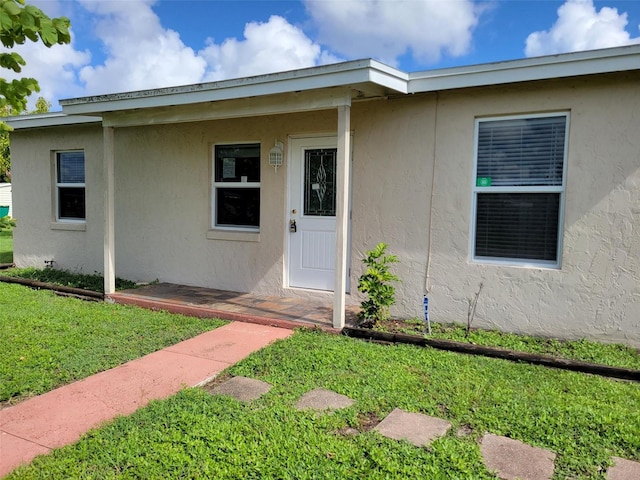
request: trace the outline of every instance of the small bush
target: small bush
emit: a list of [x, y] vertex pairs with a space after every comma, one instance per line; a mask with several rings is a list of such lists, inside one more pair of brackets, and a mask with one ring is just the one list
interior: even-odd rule
[[14, 218], [7, 216], [3, 216], [5, 217], [0, 217], [0, 232], [3, 231], [9, 231], [13, 229], [16, 225], [15, 219], [12, 219]]
[[373, 328], [378, 322], [386, 320], [390, 317], [389, 311], [389, 307], [395, 303], [395, 287], [388, 282], [398, 281], [398, 277], [389, 271], [390, 265], [399, 261], [395, 255], [385, 255], [387, 247], [386, 243], [379, 243], [374, 249], [368, 252], [366, 256], [362, 261], [367, 267], [366, 271], [359, 277], [358, 290], [369, 298], [361, 303], [361, 311], [359, 315], [361, 321], [360, 326], [367, 328]]

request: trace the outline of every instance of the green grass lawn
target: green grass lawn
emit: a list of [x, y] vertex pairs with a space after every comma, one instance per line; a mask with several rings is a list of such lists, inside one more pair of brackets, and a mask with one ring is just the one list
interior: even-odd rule
[[12, 231], [0, 231], [0, 263], [13, 263], [13, 242]]
[[113, 367], [217, 327], [225, 323], [218, 320], [199, 319], [138, 308], [98, 302], [89, 302], [68, 298], [61, 298], [48, 291], [38, 291], [19, 285], [0, 283], [0, 402], [5, 401], [12, 403], [26, 397], [43, 393], [63, 384], [74, 381]]
[[[638, 349], [622, 344], [605, 344], [584, 339], [570, 341], [501, 332], [495, 330], [471, 329], [467, 337], [466, 332], [466, 326], [461, 324], [448, 324], [432, 323], [432, 335], [425, 335], [428, 338], [434, 338], [451, 340], [479, 345], [503, 348], [518, 351], [553, 356], [618, 367], [640, 370], [640, 353]], [[426, 324], [423, 320], [412, 319], [400, 322], [391, 320], [375, 329], [382, 331], [388, 331], [392, 330], [413, 335], [424, 335]]]
[[[555, 479], [603, 479], [611, 454], [640, 461], [640, 385], [578, 373], [404, 345], [379, 345], [312, 331], [301, 331], [262, 350], [228, 370], [228, 375], [243, 375], [270, 382], [275, 388], [258, 400], [247, 405], [226, 397], [213, 397], [203, 389], [187, 389], [165, 401], [154, 402], [130, 417], [123, 417], [87, 435], [76, 444], [58, 450], [11, 474], [9, 479], [54, 478], [144, 478], [289, 479], [385, 478], [394, 479], [476, 479], [495, 478], [482, 464], [477, 440], [486, 432], [503, 435], [557, 452]], [[454, 425], [448, 434], [424, 449], [386, 438], [369, 429], [372, 421], [383, 418], [397, 407], [446, 419]], [[294, 405], [301, 395], [314, 388], [327, 388], [355, 399], [353, 407], [323, 415], [295, 410]], [[344, 434], [345, 426], [359, 430], [357, 435]]]

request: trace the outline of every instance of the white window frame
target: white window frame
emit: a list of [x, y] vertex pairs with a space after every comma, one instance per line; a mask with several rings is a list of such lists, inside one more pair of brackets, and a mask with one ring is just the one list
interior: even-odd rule
[[[261, 182], [216, 182], [216, 149], [219, 147], [227, 147], [237, 145], [260, 145], [260, 151], [259, 164], [260, 170], [260, 180], [262, 177], [262, 145], [260, 141], [243, 141], [241, 142], [231, 142], [217, 143], [212, 146], [211, 160], [212, 164], [211, 172], [212, 176], [211, 185], [211, 226], [212, 230], [221, 231], [256, 233], [260, 233], [260, 226], [226, 225], [219, 225], [216, 223], [217, 211], [217, 206], [216, 201], [218, 188], [258, 188], [260, 196], [262, 194], [261, 187]], [[262, 202], [260, 202], [260, 211], [262, 208]], [[245, 240], [245, 238], [240, 238], [240, 240]], [[217, 238], [213, 235], [212, 238]]]
[[[566, 184], [570, 122], [570, 115], [569, 111], [533, 114], [513, 115], [475, 118], [474, 147], [474, 165], [472, 179], [472, 198], [471, 221], [469, 250], [472, 263], [490, 264], [510, 266], [558, 269], [562, 268], [562, 257], [564, 230], [564, 219]], [[477, 185], [479, 129], [482, 122], [541, 118], [562, 117], [566, 118], [562, 181], [562, 185], [556, 186], [494, 186], [482, 187]], [[556, 261], [537, 260], [518, 258], [475, 256], [476, 240], [477, 199], [480, 193], [559, 193], [559, 202]]]
[[[86, 168], [86, 157], [84, 149], [70, 149], [68, 150], [58, 150], [53, 152], [53, 171], [55, 182], [55, 196], [54, 214], [55, 222], [73, 224], [86, 224]], [[63, 183], [59, 181], [58, 168], [60, 155], [66, 153], [83, 153], [84, 171], [84, 182], [80, 183]], [[85, 197], [85, 218], [60, 217], [60, 188], [83, 188]]]

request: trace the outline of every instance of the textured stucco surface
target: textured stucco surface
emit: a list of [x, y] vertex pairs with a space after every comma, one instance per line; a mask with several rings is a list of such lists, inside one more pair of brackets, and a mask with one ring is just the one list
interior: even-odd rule
[[[103, 173], [102, 162], [102, 129], [99, 125], [72, 128], [51, 128], [34, 131], [23, 131], [12, 133], [11, 140], [13, 195], [13, 215], [18, 222], [14, 232], [14, 261], [17, 266], [34, 266], [44, 269], [45, 261], [54, 260], [56, 268], [64, 268], [86, 273], [101, 272], [103, 267], [103, 191], [93, 186], [102, 184]], [[55, 218], [53, 194], [55, 185], [54, 151], [85, 149], [86, 215], [86, 231], [51, 229]]]
[[[353, 103], [351, 123], [353, 134], [351, 252], [351, 293], [346, 302], [358, 303], [357, 278], [362, 272], [361, 257], [381, 240], [402, 260], [394, 269], [400, 278], [393, 314], [401, 317], [422, 316], [422, 296], [428, 283], [432, 321], [466, 322], [468, 303], [483, 282], [473, 325], [566, 338], [585, 337], [640, 345], [640, 134], [640, 75], [622, 74], [554, 82], [535, 82], [499, 88], [481, 88]], [[121, 128], [115, 128], [116, 275], [140, 281], [156, 280], [272, 295], [325, 297], [329, 294], [285, 288], [287, 235], [287, 163], [276, 172], [268, 165], [268, 152], [275, 141], [297, 136], [336, 133], [336, 110], [252, 118]], [[472, 263], [469, 250], [473, 180], [474, 124], [476, 117], [566, 111], [570, 121], [562, 265], [560, 269], [525, 268]], [[44, 260], [54, 259], [57, 266], [89, 272], [102, 271], [102, 133], [100, 127], [71, 127], [14, 132], [11, 142], [14, 161], [14, 207], [19, 226], [16, 230], [16, 262], [41, 266]], [[260, 241], [207, 239], [211, 224], [211, 160], [213, 144], [256, 141], [262, 144]], [[85, 232], [51, 230], [51, 150], [85, 147], [87, 160], [87, 227]]]
[[[431, 294], [435, 320], [466, 321], [468, 303], [483, 281], [484, 286], [478, 301], [474, 324], [478, 326], [567, 338], [591, 338], [640, 345], [640, 236], [637, 231], [640, 226], [640, 140], [637, 127], [640, 120], [640, 86], [638, 75], [606, 77], [615, 83], [593, 78], [553, 83], [535, 83], [498, 89], [488, 88], [470, 92], [441, 95], [438, 107], [438, 127], [432, 237]], [[470, 260], [469, 234], [471, 222], [474, 118], [482, 116], [505, 115], [547, 111], [569, 111], [570, 117], [562, 269], [546, 269], [474, 264]]]

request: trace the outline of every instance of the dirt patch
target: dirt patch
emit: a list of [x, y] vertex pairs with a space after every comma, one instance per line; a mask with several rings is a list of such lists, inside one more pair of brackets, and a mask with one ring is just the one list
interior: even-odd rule
[[232, 378], [233, 377], [229, 374], [224, 374], [216, 377], [211, 380], [205, 384], [200, 387], [207, 392], [211, 392], [215, 387], [224, 383]]
[[360, 433], [366, 432], [375, 428], [380, 422], [380, 418], [376, 415], [372, 413], [360, 413], [357, 418], [357, 423], [355, 427], [346, 426], [338, 430], [337, 433], [344, 436], [351, 436], [356, 435]]
[[413, 335], [423, 335], [426, 330], [426, 323], [423, 321], [413, 319], [413, 320], [390, 319], [378, 323], [374, 328], [374, 330], [393, 333], [403, 333]]

